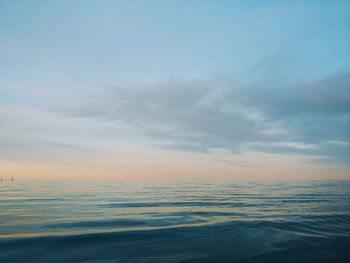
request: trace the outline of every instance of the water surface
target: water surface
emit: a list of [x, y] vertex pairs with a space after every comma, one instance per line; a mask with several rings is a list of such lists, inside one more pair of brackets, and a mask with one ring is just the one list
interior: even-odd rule
[[224, 181], [148, 181], [144, 182], [98, 181], [19, 181], [0, 183], [0, 262], [37, 262], [41, 263], [60, 262], [109, 262], [292, 262], [348, 262], [350, 258], [350, 181], [343, 181], [263, 183]]

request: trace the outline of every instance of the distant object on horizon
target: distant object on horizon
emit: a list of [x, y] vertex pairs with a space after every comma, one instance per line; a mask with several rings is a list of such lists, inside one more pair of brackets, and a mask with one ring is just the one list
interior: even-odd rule
[[[0, 180], [0, 182], [2, 182], [6, 181], [6, 179], [1, 177]], [[15, 181], [14, 177], [12, 176], [10, 181]]]

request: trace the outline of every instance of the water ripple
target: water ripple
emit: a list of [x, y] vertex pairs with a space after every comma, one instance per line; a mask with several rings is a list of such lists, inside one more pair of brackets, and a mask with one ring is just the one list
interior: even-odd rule
[[349, 181], [337, 182], [290, 182], [278, 183], [213, 181], [157, 182], [129, 182], [28, 181], [15, 183], [7, 182], [0, 186], [0, 262], [86, 262], [90, 263], [99, 262], [287, 262], [347, 262], [350, 257], [348, 250], [350, 246], [350, 185]]

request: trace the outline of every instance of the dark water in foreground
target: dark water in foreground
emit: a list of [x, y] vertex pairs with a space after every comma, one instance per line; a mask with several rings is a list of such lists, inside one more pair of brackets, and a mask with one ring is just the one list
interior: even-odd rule
[[228, 181], [146, 182], [92, 181], [88, 182], [74, 181], [24, 181], [0, 183], [0, 262], [40, 262], [44, 263], [57, 262], [99, 262], [103, 263], [120, 262], [292, 262], [350, 262], [350, 181], [330, 182], [248, 183]]

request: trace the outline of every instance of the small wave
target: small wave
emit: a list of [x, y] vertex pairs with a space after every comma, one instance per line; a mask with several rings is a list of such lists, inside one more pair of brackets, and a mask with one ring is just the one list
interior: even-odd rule
[[[0, 240], [0, 262], [52, 263], [65, 262], [91, 262], [96, 263], [110, 260], [114, 262], [150, 262], [158, 258], [165, 262], [172, 260], [172, 262], [239, 262], [243, 263], [266, 262], [345, 262], [349, 255], [348, 248], [350, 244], [350, 237], [334, 237], [326, 239], [318, 236], [301, 236], [295, 231], [301, 224], [294, 222], [286, 222], [274, 223], [262, 221], [255, 222], [231, 222], [206, 226], [190, 227], [184, 227], [169, 229], [147, 230], [86, 234], [62, 236], [50, 236], [30, 238], [4, 239]], [[177, 254], [183, 256], [173, 258]]]
[[27, 202], [42, 202], [59, 201], [65, 201], [68, 199], [58, 198], [15, 198], [13, 199], [6, 199], [0, 200], [0, 203], [10, 203]]
[[113, 227], [120, 227], [141, 226], [146, 224], [146, 222], [145, 221], [137, 220], [100, 220], [98, 221], [84, 221], [72, 222], [60, 223], [44, 225], [43, 227], [50, 228], [85, 228], [108, 227], [106, 228]]
[[97, 206], [106, 208], [121, 207], [128, 207], [132, 208], [143, 207], [174, 207], [178, 206], [191, 207], [199, 206], [200, 207], [229, 207], [227, 206], [236, 207], [243, 207], [254, 206], [254, 204], [239, 202], [210, 202], [202, 201], [194, 202], [192, 201], [184, 202], [178, 201], [180, 202], [158, 202], [136, 203], [112, 203], [100, 204]]

